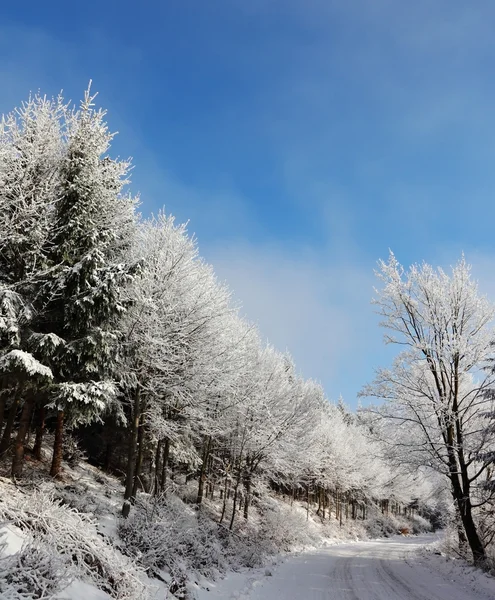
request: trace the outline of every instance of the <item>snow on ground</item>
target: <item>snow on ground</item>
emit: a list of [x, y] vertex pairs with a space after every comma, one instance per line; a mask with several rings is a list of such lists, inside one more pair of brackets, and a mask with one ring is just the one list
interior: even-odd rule
[[[223, 580], [207, 581], [205, 577], [188, 569], [189, 582], [186, 586], [197, 600], [493, 600], [495, 596], [495, 579], [486, 576], [459, 560], [452, 560], [439, 555], [439, 538], [434, 536], [400, 537], [370, 541], [357, 541], [366, 534], [364, 522], [350, 520], [341, 528], [336, 520], [328, 520], [322, 523], [310, 514], [309, 521], [305, 510], [295, 502], [289, 513], [286, 505], [281, 503], [269, 524], [279, 534], [289, 528], [292, 547], [306, 548], [298, 555], [288, 554], [270, 559], [262, 568], [252, 569], [243, 568], [236, 572], [230, 572]], [[77, 467], [65, 469], [63, 482], [39, 481], [37, 486], [51, 490], [55, 498], [85, 514], [108, 542], [116, 541], [117, 535], [116, 528], [122, 500], [122, 487], [119, 481], [86, 463], [82, 463]], [[109, 600], [110, 596], [89, 581], [82, 581], [76, 573], [76, 579], [55, 597], [61, 600]], [[0, 549], [0, 558], [20, 552], [25, 536], [15, 525], [0, 525], [0, 539], [4, 545]], [[166, 591], [171, 575], [162, 572], [163, 581], [149, 579], [141, 572], [143, 580], [149, 587], [150, 596], [155, 600], [173, 596]], [[19, 493], [10, 480], [0, 478], [0, 493], [6, 497]], [[295, 536], [300, 543], [294, 543], [294, 528], [304, 526], [305, 535]], [[342, 543], [343, 536], [357, 540]]]
[[426, 544], [434, 544], [439, 539], [431, 534], [412, 538], [398, 537], [373, 541], [337, 545], [289, 557], [275, 568], [244, 573], [231, 574], [207, 590], [200, 590], [197, 594], [199, 600], [492, 600], [495, 596], [495, 580], [476, 570], [467, 567], [460, 561], [452, 561], [431, 553], [427, 555], [419, 550]]
[[21, 550], [25, 537], [19, 528], [11, 524], [5, 524], [0, 527], [0, 559], [17, 553]]
[[55, 597], [58, 600], [112, 600], [108, 594], [92, 585], [79, 580], [75, 580], [66, 588]]

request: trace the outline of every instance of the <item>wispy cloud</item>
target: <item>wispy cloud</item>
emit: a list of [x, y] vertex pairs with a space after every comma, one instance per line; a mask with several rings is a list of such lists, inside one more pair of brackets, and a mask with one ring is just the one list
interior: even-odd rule
[[320, 380], [331, 398], [336, 399], [341, 392], [348, 402], [355, 403], [355, 396], [365, 381], [372, 377], [373, 369], [387, 359], [387, 350], [380, 344], [381, 336], [370, 302], [372, 295], [373, 271], [346, 263], [345, 256], [317, 257], [310, 250], [298, 256], [290, 255], [285, 248], [274, 246], [255, 246], [247, 244], [222, 244], [208, 249], [207, 255], [215, 267], [220, 278], [227, 281], [242, 304], [244, 314], [258, 325], [262, 335], [281, 350], [287, 349], [294, 357], [297, 367], [305, 376]]

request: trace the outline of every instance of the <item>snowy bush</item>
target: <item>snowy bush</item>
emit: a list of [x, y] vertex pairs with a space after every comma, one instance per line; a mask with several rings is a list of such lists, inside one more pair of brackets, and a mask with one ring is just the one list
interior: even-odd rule
[[69, 557], [54, 553], [54, 548], [48, 543], [30, 537], [23, 545], [20, 551], [3, 558], [0, 562], [0, 595], [3, 600], [17, 600], [51, 598], [56, 593], [68, 585], [71, 579], [71, 567]]
[[305, 515], [295, 507], [290, 507], [271, 498], [267, 498], [260, 506], [261, 518], [260, 529], [258, 534], [260, 545], [264, 546], [265, 550], [267, 554], [275, 553], [279, 551], [289, 551], [297, 547], [317, 544], [318, 535], [311, 522], [308, 522]]
[[201, 512], [197, 513], [175, 496], [151, 500], [142, 497], [136, 504], [129, 518], [120, 520], [118, 529], [119, 535], [123, 542], [122, 550], [132, 557], [137, 559], [144, 568], [160, 569], [165, 568], [172, 573], [180, 573], [183, 568], [195, 570], [206, 576], [215, 577], [218, 572], [224, 572], [228, 566], [218, 536], [218, 526]]
[[416, 535], [432, 531], [433, 528], [431, 523], [426, 519], [419, 515], [416, 515], [409, 518], [412, 528], [412, 533]]
[[[40, 571], [39, 576], [40, 582], [48, 577], [49, 569], [62, 569], [62, 565], [66, 565], [76, 576], [91, 582], [114, 598], [121, 600], [145, 599], [149, 597], [147, 588], [143, 581], [145, 573], [126, 557], [122, 556], [119, 552], [98, 535], [95, 521], [71, 508], [55, 500], [52, 493], [40, 490], [27, 495], [13, 488], [7, 494], [3, 494], [0, 503], [0, 521], [12, 523], [27, 534], [40, 559], [32, 563], [34, 569], [38, 564]], [[31, 565], [27, 550], [23, 550], [7, 560], [20, 565]], [[52, 562], [43, 553], [53, 558]], [[39, 596], [23, 596], [27, 598]], [[25, 572], [30, 572], [28, 567]]]
[[398, 534], [401, 528], [407, 528], [407, 524], [398, 520], [392, 515], [379, 514], [373, 517], [371, 517], [366, 521], [365, 525], [368, 536], [373, 539], [383, 537], [389, 537]]
[[108, 506], [104, 505], [97, 495], [90, 491], [89, 486], [83, 483], [78, 483], [77, 485], [71, 484], [62, 487], [58, 487], [55, 491], [55, 498], [70, 507], [82, 513], [89, 513], [96, 516], [108, 513]]
[[366, 531], [368, 536], [373, 539], [383, 537], [389, 537], [401, 533], [409, 533], [418, 534], [431, 531], [432, 527], [428, 521], [419, 515], [409, 517], [390, 514], [389, 515], [381, 514], [377, 514], [369, 518], [365, 523]]

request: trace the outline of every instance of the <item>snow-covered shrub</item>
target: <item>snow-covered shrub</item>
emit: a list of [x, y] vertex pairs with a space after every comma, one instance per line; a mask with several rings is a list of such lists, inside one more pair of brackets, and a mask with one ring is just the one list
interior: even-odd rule
[[91, 514], [97, 516], [108, 513], [108, 506], [103, 505], [101, 501], [89, 488], [89, 486], [83, 483], [71, 484], [62, 487], [57, 487], [55, 491], [55, 498], [63, 503], [79, 512]]
[[311, 522], [308, 522], [303, 512], [296, 507], [291, 507], [268, 497], [264, 501], [259, 507], [261, 515], [261, 521], [258, 536], [260, 545], [264, 547], [267, 554], [275, 553], [281, 551], [289, 551], [297, 547], [317, 544], [318, 535]]
[[183, 566], [201, 573], [206, 576], [213, 577], [219, 572], [224, 572], [228, 566], [218, 535], [218, 526], [201, 512], [197, 512], [174, 496], [151, 500], [144, 497], [139, 499], [129, 517], [120, 521], [118, 531], [122, 543], [122, 551], [134, 558], [145, 568], [161, 569], [165, 568], [172, 572], [178, 572]]
[[58, 554], [50, 544], [30, 537], [23, 545], [19, 552], [6, 556], [0, 560], [0, 597], [4, 600], [19, 600], [49, 598], [68, 585], [72, 577], [72, 571], [69, 557]]
[[433, 528], [431, 523], [426, 519], [419, 515], [415, 515], [409, 518], [410, 524], [411, 522], [411, 527], [412, 533], [416, 535], [432, 531]]
[[[144, 599], [149, 597], [147, 586], [143, 582], [144, 572], [128, 558], [123, 556], [97, 533], [96, 522], [87, 515], [82, 514], [54, 499], [53, 493], [39, 490], [27, 495], [14, 488], [0, 498], [0, 521], [11, 523], [30, 536], [38, 549], [49, 547], [53, 559], [68, 565], [79, 578], [89, 581], [118, 600], [133, 600], [137, 598]], [[20, 558], [16, 553], [17, 559], [22, 560], [22, 552]]]
[[[252, 522], [239, 521], [235, 531], [231, 531], [226, 527], [219, 527], [217, 533], [223, 549], [224, 554], [229, 563], [230, 567], [234, 570], [241, 567], [255, 568], [263, 564], [267, 551], [266, 544], [260, 545], [259, 530]], [[273, 545], [270, 544], [270, 550]]]
[[370, 538], [389, 537], [401, 533], [409, 534], [407, 533], [418, 534], [428, 532], [432, 530], [431, 523], [419, 515], [408, 517], [403, 515], [383, 514], [371, 515], [365, 524], [367, 534]]
[[369, 518], [365, 523], [366, 531], [368, 536], [373, 539], [383, 537], [389, 537], [398, 534], [401, 528], [407, 528], [407, 524], [397, 520], [393, 515], [378, 514], [378, 515]]

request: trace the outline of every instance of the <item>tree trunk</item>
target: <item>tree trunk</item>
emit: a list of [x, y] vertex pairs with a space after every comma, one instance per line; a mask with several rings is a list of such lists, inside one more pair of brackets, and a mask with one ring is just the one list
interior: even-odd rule
[[[486, 554], [485, 549], [477, 531], [472, 514], [472, 509], [470, 496], [469, 481], [467, 471], [467, 467], [463, 469], [463, 465], [458, 466], [458, 462], [454, 453], [453, 434], [453, 426], [447, 431], [448, 441], [451, 445], [448, 449], [448, 453], [451, 487], [453, 498], [458, 507], [462, 524], [473, 556], [473, 560], [476, 565], [482, 564], [486, 559]], [[461, 472], [462, 486], [458, 473], [459, 469]]]
[[6, 453], [10, 446], [11, 440], [11, 436], [15, 419], [17, 412], [19, 399], [17, 395], [13, 401], [9, 409], [8, 419], [7, 417], [6, 425], [0, 446], [0, 458]]
[[5, 410], [5, 403], [6, 399], [4, 394], [1, 394], [0, 397], [0, 437], [2, 432], [4, 422]]
[[309, 520], [310, 499], [309, 483], [308, 483], [306, 487], [306, 505], [307, 503], [306, 512], [306, 520]]
[[206, 477], [208, 461], [211, 445], [211, 436], [208, 436], [205, 442], [203, 450], [202, 462], [201, 467], [199, 478], [197, 499], [196, 504], [201, 505], [204, 493], [204, 485]]
[[130, 436], [128, 452], [128, 458], [126, 472], [126, 485], [124, 495], [124, 503], [122, 509], [122, 514], [124, 518], [128, 517], [130, 510], [130, 501], [132, 494], [134, 479], [134, 473], [136, 458], [138, 439], [138, 434], [140, 418], [140, 392], [138, 387], [135, 392], [132, 418], [130, 426]]
[[236, 512], [238, 495], [238, 491], [241, 480], [242, 461], [242, 457], [239, 458], [238, 472], [235, 486], [234, 490], [233, 503], [232, 513], [230, 522], [229, 526], [229, 530], [232, 530], [233, 528], [235, 517]]
[[36, 431], [36, 436], [33, 450], [34, 456], [39, 462], [41, 459], [41, 455], [42, 445], [45, 427], [45, 407], [41, 406], [38, 413], [38, 421]]
[[16, 438], [14, 454], [12, 464], [11, 473], [12, 477], [20, 477], [22, 473], [24, 454], [24, 445], [30, 422], [35, 400], [33, 393], [30, 391], [24, 403], [21, 415], [19, 427]]
[[57, 418], [53, 451], [52, 461], [50, 473], [51, 477], [58, 477], [60, 472], [62, 459], [63, 447], [63, 439], [64, 417], [64, 412], [59, 410], [57, 414]]
[[144, 430], [143, 415], [143, 411], [141, 411], [140, 420], [138, 428], [138, 443], [136, 463], [134, 474], [134, 478], [132, 490], [132, 499], [134, 500], [137, 494], [138, 488], [141, 484], [141, 479], [140, 481], [143, 460], [144, 448]]
[[166, 493], [167, 473], [169, 457], [170, 447], [170, 441], [167, 437], [165, 440], [163, 452], [162, 470], [161, 472], [160, 487], [163, 492]]
[[479, 536], [472, 515], [472, 511], [471, 502], [469, 497], [459, 498], [458, 503], [459, 509], [462, 522], [471, 551], [472, 551], [474, 563], [478, 565], [483, 563], [486, 559], [486, 554], [485, 549]]
[[244, 519], [248, 519], [249, 506], [250, 502], [251, 486], [252, 474], [248, 470], [244, 481], [245, 493], [244, 514], [243, 512]]
[[158, 495], [160, 490], [160, 479], [159, 475], [160, 471], [160, 465], [162, 454], [162, 444], [163, 444], [162, 440], [158, 440], [156, 448], [155, 457], [154, 480], [153, 495]]
[[228, 495], [228, 484], [229, 482], [228, 473], [226, 473], [225, 477], [223, 495], [223, 501], [221, 517], [220, 516], [219, 524], [221, 524], [224, 518], [226, 510]]

